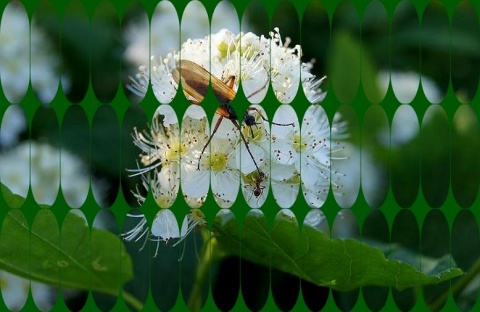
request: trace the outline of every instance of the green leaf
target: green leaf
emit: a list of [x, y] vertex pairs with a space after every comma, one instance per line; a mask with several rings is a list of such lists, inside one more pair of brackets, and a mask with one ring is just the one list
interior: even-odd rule
[[3, 184], [0, 184], [0, 185], [4, 199], [11, 208], [19, 208], [25, 202], [24, 198], [11, 192], [11, 191], [8, 187]]
[[396, 260], [387, 259], [381, 250], [354, 239], [332, 239], [327, 235], [312, 227], [304, 225], [301, 234], [295, 220], [280, 214], [275, 221], [271, 231], [263, 215], [250, 213], [245, 219], [243, 225], [243, 234], [241, 238], [235, 219], [223, 220], [218, 216], [214, 224], [214, 230], [219, 247], [225, 253], [238, 255], [238, 249], [244, 259], [280, 270], [300, 277], [317, 285], [330, 287], [336, 290], [347, 291], [363, 286], [379, 286], [394, 287], [399, 290], [412, 287], [442, 282], [463, 274], [462, 270], [455, 268], [444, 268], [445, 257], [439, 260], [437, 268], [442, 270], [429, 267], [429, 272], [425, 273], [418, 270], [409, 264]]
[[[84, 220], [74, 214], [71, 213], [66, 216], [62, 226], [60, 249], [61, 254], [60, 265], [62, 268], [62, 285], [75, 288], [90, 289], [115, 295], [117, 295], [121, 286], [133, 276], [132, 265], [131, 260], [124, 247], [120, 242], [118, 237], [111, 233], [106, 231], [94, 228], [90, 230], [86, 225]], [[54, 252], [59, 246], [52, 246], [47, 243], [42, 246], [41, 250], [43, 254], [39, 255], [42, 260], [48, 253], [50, 247], [50, 252]], [[39, 234], [48, 232], [48, 229], [44, 228]]]
[[[20, 209], [10, 209], [3, 221], [0, 238], [0, 269], [4, 270], [29, 279], [60, 286], [64, 286], [87, 290], [93, 290], [114, 295], [116, 296], [124, 283], [131, 279], [133, 275], [131, 259], [119, 237], [107, 231], [94, 228], [90, 229], [82, 218], [72, 213], [67, 215], [62, 226], [62, 237], [60, 241], [60, 233], [56, 218], [49, 209], [41, 209], [36, 216], [30, 230], [27, 220]], [[7, 201], [18, 199], [16, 195], [4, 196]]]

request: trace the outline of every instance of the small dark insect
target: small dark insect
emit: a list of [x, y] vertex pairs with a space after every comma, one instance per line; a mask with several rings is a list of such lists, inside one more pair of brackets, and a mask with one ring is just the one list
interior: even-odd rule
[[[193, 98], [191, 101], [192, 104], [199, 104], [203, 99], [207, 91], [210, 79], [215, 94], [221, 105], [217, 108], [216, 113], [221, 116], [217, 121], [214, 127], [211, 135], [202, 150], [198, 160], [197, 170], [200, 170], [200, 162], [203, 155], [224, 118], [230, 120], [239, 131], [242, 139], [259, 175], [263, 174], [250, 150], [248, 141], [245, 138], [241, 130], [236, 113], [230, 103], [234, 98], [236, 93], [233, 89], [235, 80], [235, 76], [230, 76], [225, 83], [213, 75], [201, 66], [189, 60], [180, 60], [178, 66], [172, 70], [172, 74], [173, 78], [178, 85], [181, 82], [183, 90]], [[252, 127], [258, 125], [254, 117], [247, 112], [250, 111], [256, 111], [264, 121], [268, 121], [257, 108], [250, 107], [244, 115], [245, 124], [250, 127], [253, 137], [253, 132]], [[267, 83], [246, 98], [249, 98], [256, 94], [266, 87]], [[294, 126], [294, 124], [283, 124], [273, 123], [282, 126]]]
[[[254, 107], [249, 107], [247, 112], [246, 110], [244, 115], [244, 119], [243, 119], [246, 125], [250, 128], [251, 132], [251, 136], [254, 137], [253, 129], [253, 125], [254, 126], [258, 128], [257, 124], [258, 125], [262, 124], [261, 123], [256, 121], [254, 116], [249, 114], [248, 111], [255, 111], [256, 111], [261, 118], [265, 121], [268, 122], [268, 118], [267, 120], [263, 115], [260, 110]], [[273, 124], [279, 126], [290, 126], [294, 127], [294, 123], [282, 124], [283, 123], [270, 122]]]
[[259, 170], [258, 175], [255, 180], [255, 186], [253, 190], [253, 192], [254, 196], [258, 198], [260, 196], [263, 194], [263, 191], [265, 188], [266, 187], [261, 185], [265, 178], [265, 174], [261, 171], [260, 172]]

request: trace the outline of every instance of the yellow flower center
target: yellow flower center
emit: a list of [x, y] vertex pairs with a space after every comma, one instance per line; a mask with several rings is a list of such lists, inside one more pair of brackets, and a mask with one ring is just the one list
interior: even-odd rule
[[155, 201], [159, 207], [167, 208], [171, 206], [171, 198], [165, 195], [162, 195], [155, 199]]
[[185, 154], [186, 149], [183, 145], [179, 143], [175, 143], [175, 144], [169, 147], [166, 151], [165, 158], [163, 162], [163, 165], [167, 165], [171, 162], [179, 162], [180, 160], [180, 156]]
[[305, 140], [301, 138], [301, 136], [297, 134], [297, 135], [294, 136], [293, 141], [293, 145], [294, 149], [298, 152], [306, 148], [307, 146], [307, 144]]
[[264, 135], [264, 133], [260, 127], [256, 125], [250, 126], [248, 126], [244, 125], [242, 131], [243, 129], [243, 135], [247, 138], [252, 141], [260, 141], [263, 139]]
[[216, 152], [212, 154], [210, 158], [210, 168], [217, 172], [222, 170], [227, 167], [228, 156], [223, 153]]

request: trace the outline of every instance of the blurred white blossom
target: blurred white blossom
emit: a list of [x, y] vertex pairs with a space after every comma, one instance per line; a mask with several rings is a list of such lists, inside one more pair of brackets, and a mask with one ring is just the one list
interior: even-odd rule
[[0, 271], [0, 286], [3, 299], [9, 311], [20, 311], [24, 306], [30, 290], [30, 286], [32, 287], [36, 306], [41, 311], [47, 311], [52, 309], [56, 296], [55, 292], [51, 287], [44, 284], [32, 281], [31, 282], [27, 279], [14, 275], [5, 271]]
[[410, 103], [414, 98], [418, 92], [420, 87], [420, 82], [427, 99], [432, 103], [439, 103], [443, 96], [437, 84], [429, 77], [413, 71], [397, 71], [381, 70], [378, 75], [378, 83], [383, 94], [385, 94], [388, 88], [390, 81], [395, 95], [399, 102], [404, 103]]
[[408, 103], [412, 101], [418, 91], [420, 75], [414, 72], [401, 72], [385, 70], [381, 70], [378, 74], [377, 80], [379, 86], [381, 90], [380, 94], [385, 94], [391, 84], [394, 93], [399, 102], [404, 103]]
[[[16, 103], [20, 101], [25, 94], [30, 78], [36, 94], [41, 102], [50, 102], [55, 95], [58, 88], [60, 60], [59, 55], [55, 50], [46, 34], [38, 25], [34, 18], [30, 26], [27, 14], [21, 4], [14, 2], [10, 2], [6, 7], [3, 13], [0, 34], [0, 72], [2, 76], [2, 84], [3, 90], [9, 101]], [[68, 79], [65, 79], [66, 84], [64, 90], [68, 87]]]
[[[35, 200], [40, 204], [52, 205], [57, 197], [60, 180], [60, 150], [48, 144], [31, 141], [25, 141], [17, 146], [1, 154], [0, 159], [1, 163], [0, 170], [1, 181], [14, 193], [24, 197], [28, 196], [25, 192], [30, 184], [32, 185], [32, 190]], [[65, 150], [62, 150], [62, 188], [63, 195], [68, 203], [75, 207], [79, 207], [84, 202], [85, 196], [85, 189], [88, 189], [90, 182], [85, 166], [77, 157]], [[18, 164], [30, 163], [30, 166], [22, 166]]]
[[15, 103], [21, 100], [27, 89], [30, 78], [30, 26], [26, 12], [22, 5], [18, 3], [12, 2], [6, 6], [2, 16], [0, 34], [0, 71], [2, 80], [1, 82], [4, 93], [8, 100]]
[[[443, 97], [441, 90], [433, 80], [427, 76], [414, 72], [389, 71], [385, 70], [379, 72], [378, 77], [378, 84], [384, 94], [387, 90], [390, 82], [395, 95], [399, 102], [404, 103], [410, 103], [416, 96], [420, 89], [420, 82], [427, 99], [432, 103], [439, 103]], [[381, 138], [382, 142], [385, 146], [390, 146], [393, 148], [397, 148], [409, 142], [419, 134], [419, 121], [414, 110], [400, 106], [397, 110], [395, 114], [391, 133], [386, 130]], [[395, 123], [399, 127], [394, 127]]]
[[0, 129], [0, 146], [2, 149], [11, 146], [18, 141], [20, 133], [27, 129], [27, 122], [26, 117], [21, 107], [17, 105], [10, 105], [4, 114]]
[[[31, 34], [31, 63], [30, 65], [32, 86], [40, 101], [40, 102], [45, 103], [50, 102], [55, 96], [57, 92], [59, 84], [61, 65], [61, 61], [60, 56], [57, 50], [55, 50], [46, 34], [37, 24], [35, 17], [32, 21]], [[70, 80], [63, 74], [62, 81], [62, 88], [65, 93], [70, 89]]]

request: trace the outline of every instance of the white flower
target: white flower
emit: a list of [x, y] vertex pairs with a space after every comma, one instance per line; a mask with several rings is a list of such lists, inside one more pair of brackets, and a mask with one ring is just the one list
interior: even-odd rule
[[[171, 70], [176, 67], [175, 57], [171, 54], [167, 54], [166, 58], [160, 58], [158, 63], [155, 57], [151, 56], [152, 68], [151, 76], [154, 94], [160, 103], [170, 103], [176, 94], [176, 85], [172, 79]], [[135, 79], [130, 77], [132, 84], [127, 86], [130, 91], [137, 96], [142, 97], [144, 96], [148, 86], [150, 72], [147, 66], [143, 65], [139, 66], [139, 73], [136, 74]]]
[[301, 83], [308, 100], [312, 103], [317, 103], [323, 100], [326, 94], [319, 87], [325, 78], [318, 79], [310, 72], [313, 66], [313, 62], [301, 63], [302, 54], [300, 45], [297, 45], [292, 48], [289, 47], [290, 42], [290, 38], [287, 37], [283, 43], [278, 27], [269, 34], [272, 38], [270, 62], [272, 87], [278, 100], [282, 103], [290, 103], [296, 95], [299, 83]]
[[[207, 194], [210, 180], [210, 168], [214, 168], [214, 184], [221, 184], [231, 173], [236, 167], [235, 149], [234, 145], [224, 145], [219, 142], [227, 144], [236, 141], [226, 138], [222, 142], [220, 136], [211, 141], [210, 148], [214, 149], [212, 154], [215, 159], [210, 156], [210, 149], [206, 149], [200, 158], [201, 152], [208, 140], [208, 129], [204, 112], [199, 106], [190, 106], [183, 119], [181, 131], [175, 113], [169, 105], [161, 105], [157, 110], [149, 131], [139, 132], [134, 130], [134, 143], [142, 150], [141, 159], [141, 168], [130, 170], [134, 175], [142, 174], [142, 184], [147, 191], [151, 187], [155, 199], [161, 208], [167, 208], [171, 206], [176, 198], [181, 183], [185, 199], [192, 208], [198, 208], [203, 202]], [[216, 197], [228, 201], [232, 201], [234, 196], [227, 192]], [[140, 204], [146, 199], [138, 191], [135, 195]], [[225, 163], [221, 162], [222, 157], [227, 157]], [[183, 176], [180, 182], [180, 171]]]
[[159, 254], [160, 243], [174, 247], [181, 243], [196, 227], [206, 226], [205, 217], [201, 211], [197, 209], [191, 209], [184, 219], [180, 231], [175, 216], [170, 209], [163, 208], [155, 215], [151, 229], [148, 226], [147, 221], [144, 215], [132, 213], [127, 215], [127, 217], [139, 219], [138, 223], [131, 229], [122, 234], [123, 239], [129, 242], [137, 242], [143, 239], [144, 241], [140, 249], [141, 250], [144, 248], [148, 240], [156, 242], [157, 244], [155, 251], [154, 258]]
[[[297, 197], [300, 184], [299, 157], [299, 153], [293, 150], [300, 144], [294, 142], [299, 138], [298, 134], [300, 129], [298, 119], [294, 110], [290, 105], [282, 105], [276, 111], [273, 119], [272, 130], [272, 169], [271, 173], [272, 177], [272, 187], [273, 195], [278, 205], [283, 208], [288, 208], [292, 206]], [[283, 123], [283, 126], [278, 125]]]
[[[164, 168], [169, 168], [175, 163], [180, 166], [182, 194], [186, 196], [185, 200], [190, 207], [198, 207], [202, 205], [211, 183], [213, 196], [220, 207], [228, 207], [236, 199], [239, 179], [243, 195], [251, 208], [261, 207], [268, 195], [270, 182], [281, 190], [275, 200], [281, 207], [288, 206], [300, 184], [306, 200], [313, 207], [321, 207], [332, 184], [338, 194], [342, 185], [337, 178], [344, 175], [331, 172], [331, 160], [343, 160], [336, 153], [344, 148], [339, 141], [345, 137], [345, 125], [335, 118], [331, 129], [327, 116], [320, 106], [314, 104], [304, 116], [302, 131], [297, 121], [293, 126], [277, 126], [278, 130], [270, 132], [270, 123], [262, 118], [260, 114], [264, 114], [260, 107], [248, 113], [254, 120], [250, 127], [243, 123], [239, 133], [231, 120], [225, 116], [215, 136], [211, 137], [206, 117], [198, 106], [191, 106], [182, 121], [179, 138], [168, 134], [166, 129], [178, 128], [178, 120], [167, 112], [156, 113], [163, 116], [163, 127], [154, 122], [147, 135], [135, 131], [135, 144], [142, 150], [141, 167], [136, 171], [142, 175], [145, 188], [151, 187], [156, 199], [159, 193], [172, 203], [175, 199], [173, 176], [164, 173]], [[319, 103], [325, 95], [319, 87], [322, 81], [310, 73], [311, 63], [301, 63], [301, 50], [299, 46], [288, 48], [289, 39], [283, 44], [277, 28], [270, 39], [250, 33], [235, 34], [225, 29], [201, 39], [188, 39], [178, 52], [172, 52], [164, 56], [152, 56], [152, 73], [145, 65], [131, 87], [135, 94], [142, 96], [151, 83], [156, 98], [162, 103], [170, 103], [174, 97], [178, 86], [171, 71], [183, 60], [188, 60], [197, 64], [228, 85], [233, 80], [232, 90], [237, 92], [240, 82], [248, 100], [252, 103], [261, 102], [267, 90], [266, 85], [270, 79], [279, 103], [290, 103], [296, 94], [300, 82], [310, 103]], [[141, 215], [127, 215], [138, 219], [137, 226], [123, 234], [126, 241], [156, 241], [155, 256], [160, 252], [161, 244], [177, 246], [195, 227], [207, 225], [199, 210], [192, 210], [184, 219], [181, 231], [173, 213], [167, 209], [161, 209], [155, 217], [150, 230], [146, 219]], [[304, 223], [319, 228], [325, 226], [324, 217], [316, 213], [310, 213]], [[292, 124], [291, 116], [280, 116], [276, 123]], [[203, 95], [186, 94], [188, 99], [197, 102], [203, 100]], [[174, 137], [178, 146], [174, 157], [168, 156], [172, 149]], [[290, 218], [295, 218], [291, 211], [287, 210], [282, 213]], [[219, 117], [217, 113], [212, 124], [214, 128]], [[247, 142], [242, 140], [241, 133]]]
[[28, 279], [22, 278], [12, 274], [5, 271], [0, 271], [0, 285], [3, 299], [7, 307], [11, 311], [20, 311], [23, 307], [26, 301], [30, 287], [30, 283]]
[[184, 151], [181, 158], [181, 185], [185, 200], [191, 208], [197, 208], [203, 204], [207, 195], [210, 182], [209, 175], [202, 174], [204, 166], [209, 166], [209, 150], [205, 148], [209, 137], [209, 129], [207, 125], [207, 119], [202, 107], [191, 105], [187, 110], [182, 121], [181, 140]]
[[[287, 203], [291, 194], [296, 191], [294, 186], [301, 182], [303, 193], [308, 204], [314, 207], [319, 207], [325, 202], [330, 186], [331, 181], [334, 186], [338, 186], [331, 178], [331, 158], [335, 158], [336, 154], [344, 147], [337, 141], [345, 136], [345, 125], [335, 119], [331, 130], [328, 119], [322, 107], [318, 105], [311, 105], [307, 110], [303, 118], [301, 131], [297, 123], [294, 127], [272, 126], [275, 134], [272, 138], [272, 183], [284, 184], [283, 192], [278, 192], [279, 200], [283, 203]], [[289, 123], [294, 122], [291, 111], [278, 109], [276, 122]], [[332, 129], [333, 140], [331, 137]]]
[[[393, 119], [391, 129], [385, 129], [380, 135], [381, 142], [385, 147], [398, 148], [406, 144], [416, 137], [420, 131], [418, 118], [413, 108], [407, 105], [401, 105], [398, 108]], [[378, 73], [378, 84], [383, 93], [386, 93], [390, 83], [396, 97], [399, 102], [404, 103], [410, 103], [415, 97], [420, 88], [420, 73], [411, 72], [393, 71], [383, 70]], [[422, 88], [427, 96], [432, 103], [438, 103], [441, 99], [441, 92], [432, 79], [422, 75]]]
[[161, 103], [169, 103], [175, 95], [177, 84], [170, 73], [180, 59], [193, 61], [208, 70], [211, 74], [224, 81], [231, 77], [237, 77], [234, 81], [233, 90], [236, 91], [241, 81], [244, 86], [245, 93], [251, 102], [255, 103], [262, 99], [266, 92], [266, 83], [269, 76], [278, 100], [282, 103], [290, 103], [296, 94], [299, 82], [301, 82], [308, 99], [314, 104], [324, 99], [325, 94], [319, 87], [322, 81], [310, 73], [313, 63], [301, 63], [301, 50], [299, 45], [288, 49], [289, 39], [283, 44], [277, 27], [274, 32], [270, 32], [271, 40], [251, 33], [234, 34], [226, 29], [222, 29], [218, 32], [200, 39], [189, 39], [182, 44], [180, 51], [168, 53], [165, 57], [152, 56], [153, 65], [151, 74], [145, 65], [140, 66], [140, 71], [130, 88], [136, 95], [141, 96], [145, 94], [149, 82], [148, 78], [150, 74], [154, 93]]
[[[208, 150], [206, 147], [201, 159], [200, 155], [208, 140], [205, 114], [200, 106], [190, 106], [183, 120], [181, 134], [182, 140], [180, 144], [180, 133], [178, 121], [172, 108], [167, 105], [161, 105], [157, 110], [149, 132], [138, 132], [135, 128], [134, 137], [134, 143], [142, 150], [141, 163], [144, 167], [130, 171], [135, 175], [142, 174], [142, 183], [147, 191], [151, 187], [155, 199], [161, 208], [169, 208], [173, 203], [178, 193], [179, 179], [179, 169], [182, 175], [181, 183], [184, 196], [194, 209], [205, 200], [210, 182], [210, 172], [212, 172], [212, 187], [216, 200], [223, 201], [222, 206], [232, 204], [236, 197], [238, 190], [239, 175], [238, 170], [238, 143], [233, 126], [230, 122], [222, 123], [217, 134], [211, 141]], [[135, 195], [141, 204], [144, 200], [144, 197], [138, 191]], [[158, 122], [163, 118], [163, 125]]]
[[[180, 133], [178, 121], [175, 113], [171, 107], [167, 105], [161, 105], [157, 110], [153, 118], [152, 124], [149, 132], [138, 132], [135, 128], [133, 133], [134, 144], [142, 150], [141, 159], [142, 168], [130, 170], [134, 175], [142, 174], [142, 186], [147, 190], [152, 189], [155, 200], [160, 207], [166, 208], [172, 205], [178, 193], [180, 179], [179, 165], [181, 154], [186, 150], [180, 141]], [[145, 199], [139, 191], [133, 194], [141, 205]], [[162, 123], [160, 119], [164, 119]]]
[[[61, 161], [60, 165], [61, 169], [61, 185], [62, 193], [67, 203], [73, 208], [79, 208], [85, 201], [87, 197], [90, 184], [90, 179], [88, 169], [82, 161], [77, 156], [65, 149], [61, 149]], [[92, 181], [92, 185], [94, 182], [97, 188], [94, 191], [96, 201], [102, 206], [103, 204], [103, 196], [106, 186], [104, 181]], [[31, 146], [32, 156], [33, 154], [33, 149]]]
[[[331, 181], [332, 192], [335, 197], [336, 201], [341, 208], [350, 208], [356, 200], [359, 193], [360, 183], [360, 170], [367, 169], [367, 166], [361, 168], [360, 157], [360, 149], [355, 145], [351, 143], [342, 143], [336, 151], [332, 158]], [[371, 180], [370, 182], [378, 187], [375, 180]], [[371, 176], [378, 174], [378, 172], [371, 172]]]
[[420, 126], [418, 118], [416, 113], [414, 109], [409, 105], [405, 104], [399, 106], [396, 111], [394, 115], [390, 129], [384, 129], [381, 135], [381, 142], [384, 146], [388, 148], [397, 149], [411, 142], [414, 138], [418, 136], [420, 132]]
[[161, 209], [154, 219], [151, 230], [151, 240], [157, 242], [157, 245], [154, 257], [158, 254], [159, 244], [163, 242], [168, 245], [173, 240], [172, 248], [181, 243], [196, 227], [204, 226], [206, 223], [204, 220], [205, 217], [201, 211], [197, 209], [193, 209], [184, 217], [180, 232], [179, 230], [177, 221], [173, 213], [168, 209]]
[[290, 39], [288, 38], [283, 44], [278, 28], [275, 28], [275, 32], [271, 32], [270, 35], [272, 37], [271, 54], [271, 73], [272, 87], [278, 100], [283, 103], [290, 103], [296, 95], [300, 78], [301, 49], [299, 45], [297, 45], [293, 48], [289, 48]]
[[186, 156], [186, 161], [182, 167], [182, 189], [185, 195], [192, 197], [201, 197], [206, 196], [206, 193], [198, 193], [201, 189], [198, 185], [208, 185], [211, 177], [211, 187], [215, 198], [218, 202], [222, 201], [221, 207], [230, 206], [235, 201], [238, 191], [239, 175], [237, 161], [237, 150], [238, 142], [235, 140], [224, 139], [214, 137], [211, 141], [210, 146], [211, 152], [203, 156], [200, 166], [200, 170], [197, 170], [198, 152], [193, 149]]

